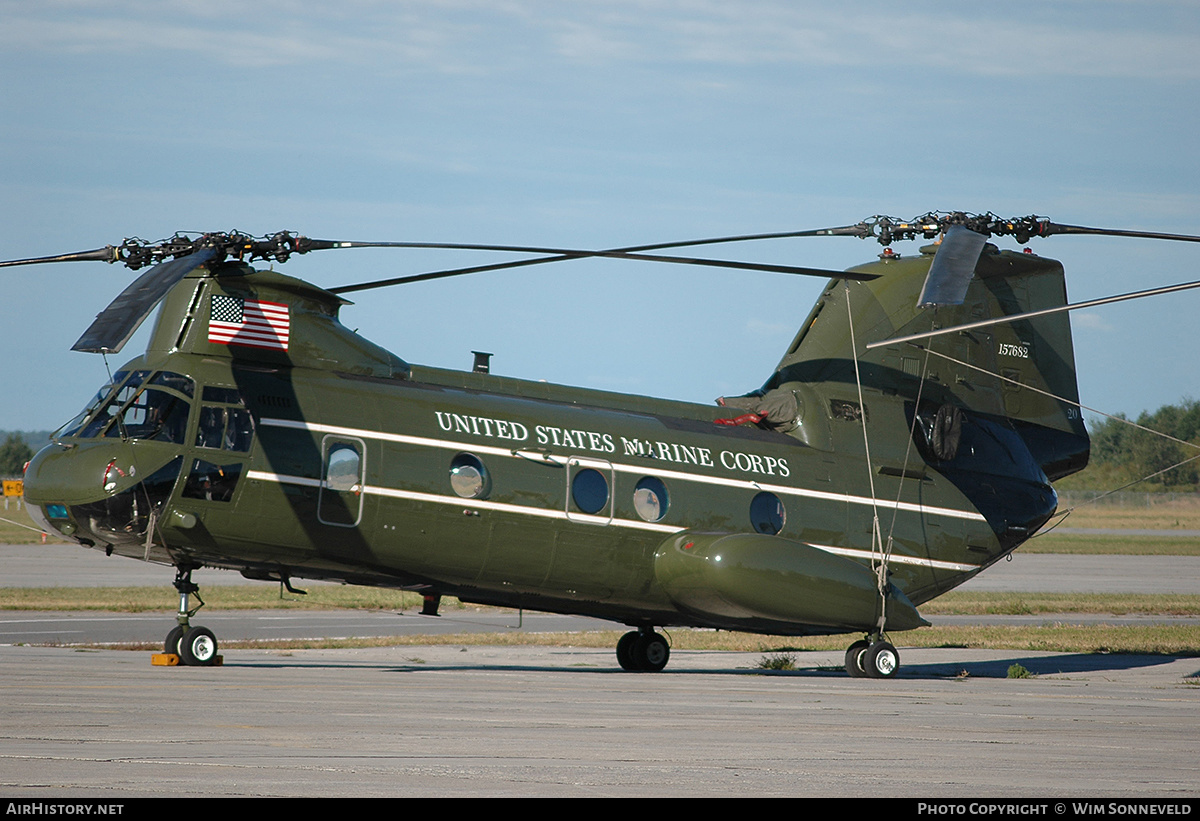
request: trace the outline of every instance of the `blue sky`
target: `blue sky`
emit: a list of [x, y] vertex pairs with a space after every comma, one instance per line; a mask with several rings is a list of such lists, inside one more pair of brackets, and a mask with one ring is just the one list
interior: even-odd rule
[[[239, 230], [261, 236], [284, 228], [320, 238], [610, 247], [707, 236], [841, 226], [878, 213], [907, 218], [935, 209], [1045, 216], [1064, 223], [1199, 234], [1200, 10], [1194, 2], [1008, 2], [1001, 4], [702, 2], [655, 0], [460, 2], [109, 2], [0, 0], [0, 259], [96, 248], [132, 235], [155, 240], [178, 231]], [[759, 386], [820, 292], [821, 280], [592, 260], [357, 294], [342, 320], [411, 362], [466, 369], [473, 349], [494, 351], [493, 369], [508, 375], [705, 402]], [[68, 351], [90, 320], [134, 276], [124, 268], [79, 263], [4, 270], [1, 320], [8, 355], [1, 360], [0, 429], [52, 428], [69, 418], [106, 378], [102, 358]], [[1200, 394], [1199, 292], [1075, 313], [1073, 320], [1083, 402], [1102, 411], [1132, 414]], [[1196, 279], [1195, 245], [1060, 236], [1037, 243], [1036, 251], [1064, 261], [1072, 301]], [[347, 250], [289, 261], [284, 270], [325, 287], [494, 259], [480, 254]], [[719, 256], [840, 269], [872, 259], [879, 246], [845, 237], [723, 247]], [[144, 345], [144, 331], [110, 364], [114, 369]]]

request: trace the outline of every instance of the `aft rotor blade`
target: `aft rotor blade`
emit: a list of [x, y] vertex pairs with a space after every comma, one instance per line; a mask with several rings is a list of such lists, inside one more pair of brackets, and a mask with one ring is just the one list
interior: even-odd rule
[[823, 278], [842, 278], [867, 281], [877, 278], [877, 275], [812, 268], [719, 260], [635, 254], [622, 254], [587, 252], [577, 254], [537, 258], [431, 272], [330, 288], [330, 292], [338, 294], [451, 277], [473, 273], [506, 269], [597, 256], [636, 260], [749, 270], [812, 276]]
[[1192, 235], [1117, 229], [1109, 229], [1060, 224], [1050, 222], [1046, 222], [1040, 232], [1042, 236], [1057, 235], [1089, 235], [1110, 236], [1132, 238], [1145, 238], [1192, 242], [1200, 242], [1200, 236]]
[[147, 270], [117, 296], [110, 305], [101, 312], [71, 349], [77, 351], [99, 353], [118, 353], [151, 311], [173, 286], [192, 270], [205, 264], [218, 256], [216, 249], [206, 248], [189, 255], [156, 265]]
[[947, 231], [936, 253], [918, 300], [918, 306], [955, 305], [962, 304], [987, 237], [959, 225], [953, 225]]
[[899, 337], [891, 338], [867, 344], [866, 349], [872, 349], [888, 345], [913, 342], [949, 334], [1039, 317], [1051, 314], [1113, 303], [1186, 290], [1200, 288], [1200, 280], [1124, 294], [1017, 314], [1010, 315]]
[[110, 245], [103, 248], [54, 256], [4, 261], [0, 261], [0, 267], [9, 267], [45, 263], [76, 261], [95, 261], [114, 262], [118, 260], [117, 249]]
[[343, 293], [482, 272], [545, 264], [575, 259], [600, 257], [729, 268], [815, 276], [824, 278], [837, 277], [861, 280], [875, 279], [875, 275], [851, 273], [821, 269], [719, 260], [653, 255], [643, 252], [670, 248], [771, 239], [823, 236], [870, 236], [869, 232], [860, 225], [802, 231], [720, 237], [600, 250], [555, 249], [541, 247], [438, 243], [365, 243], [310, 240], [316, 247], [395, 247], [470, 250], [485, 250], [548, 254], [542, 257], [435, 271], [328, 289], [334, 293]]

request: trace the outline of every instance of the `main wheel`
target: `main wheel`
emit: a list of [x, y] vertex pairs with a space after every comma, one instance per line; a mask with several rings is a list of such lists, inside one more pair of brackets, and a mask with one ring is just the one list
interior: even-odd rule
[[899, 656], [894, 646], [885, 641], [878, 641], [870, 646], [861, 656], [863, 668], [867, 676], [874, 678], [891, 678], [895, 676], [899, 667]]
[[866, 677], [867, 673], [863, 665], [863, 657], [866, 650], [870, 647], [870, 643], [865, 640], [860, 640], [853, 643], [847, 650], [845, 656], [845, 668], [848, 674], [852, 677]]
[[617, 659], [621, 668], [627, 671], [636, 671], [639, 669], [634, 655], [634, 647], [639, 637], [639, 633], [634, 630], [623, 635], [616, 646], [616, 653]]
[[182, 625], [178, 625], [168, 633], [164, 643], [164, 653], [180, 655], [180, 643], [186, 629]]
[[669, 646], [666, 640], [662, 635], [652, 632], [639, 635], [633, 646], [633, 656], [638, 670], [652, 672], [661, 671], [666, 665], [669, 659]]
[[180, 643], [179, 655], [185, 665], [198, 666], [210, 666], [216, 663], [218, 645], [215, 636], [212, 631], [204, 627], [192, 627], [184, 635]]

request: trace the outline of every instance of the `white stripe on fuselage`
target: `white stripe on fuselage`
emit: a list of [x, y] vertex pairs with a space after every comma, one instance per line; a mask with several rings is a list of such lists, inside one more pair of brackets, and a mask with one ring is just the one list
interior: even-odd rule
[[977, 512], [879, 499], [753, 481], [710, 476], [638, 465], [628, 465], [588, 456], [562, 457], [531, 451], [424, 437], [289, 420], [263, 418], [261, 424], [319, 433], [348, 436], [466, 452], [540, 460], [562, 465], [570, 461], [610, 465], [617, 473], [633, 473], [743, 489], [766, 490], [780, 494], [880, 507], [976, 521], [986, 521], [984, 517]]
[[[559, 465], [574, 463], [602, 465], [619, 473], [634, 474], [741, 489], [764, 490], [783, 495], [871, 506], [974, 521], [987, 521], [979, 512], [937, 507], [802, 488], [614, 462], [584, 455], [568, 457], [481, 444], [291, 420], [262, 418], [260, 424], [315, 433], [346, 436], [425, 447], [547, 462]], [[595, 524], [603, 524], [664, 533], [682, 532], [686, 528], [649, 522], [611, 518], [528, 506], [364, 485], [361, 490], [367, 494], [439, 504], [465, 505], [474, 508]], [[893, 554], [889, 561], [962, 572], [979, 569], [977, 565], [942, 561]], [[248, 478], [315, 487], [321, 487], [321, 480], [252, 470], [248, 472]], [[821, 545], [812, 545], [828, 552], [864, 559], [879, 557], [874, 551]]]

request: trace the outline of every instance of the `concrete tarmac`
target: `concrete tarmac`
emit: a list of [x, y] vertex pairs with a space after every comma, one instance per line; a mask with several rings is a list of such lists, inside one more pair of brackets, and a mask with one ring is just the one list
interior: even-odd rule
[[[849, 679], [838, 652], [797, 653], [795, 672], [759, 671], [757, 654], [678, 651], [662, 674], [622, 673], [613, 665], [611, 649], [439, 646], [353, 650], [227, 652], [222, 668], [152, 667], [149, 653], [0, 646], [3, 727], [0, 731], [0, 792], [12, 798], [93, 798], [112, 803], [134, 797], [292, 796], [503, 797], [748, 797], [771, 796], [1067, 798], [1194, 800], [1200, 793], [1200, 763], [1195, 754], [1196, 716], [1200, 710], [1200, 659], [939, 649], [905, 651], [899, 678], [888, 681]], [[1019, 680], [1004, 677], [1011, 664], [1021, 664], [1036, 676]]]
[[[668, 669], [658, 674], [623, 673], [609, 649], [447, 646], [307, 651], [224, 650], [225, 665], [211, 668], [153, 667], [148, 653], [14, 644], [35, 639], [6, 633], [0, 646], [0, 791], [13, 798], [91, 798], [113, 802], [135, 797], [281, 796], [547, 796], [551, 797], [814, 796], [952, 798], [1056, 798], [1097, 796], [1149, 800], [1200, 798], [1200, 763], [1194, 752], [1200, 693], [1200, 658], [903, 648], [899, 678], [889, 681], [849, 679], [840, 652], [796, 653], [793, 672], [761, 671], [762, 654], [674, 651]], [[1199, 575], [1177, 557], [1159, 567], [1151, 558], [1030, 556], [994, 568], [971, 585], [1024, 568], [998, 589], [1027, 589], [1033, 578], [1101, 593], [1126, 587], [1188, 593]], [[69, 586], [111, 574], [122, 584], [170, 584], [171, 570], [70, 547], [0, 549], [0, 583], [27, 587], [36, 577]], [[35, 621], [80, 620], [97, 630], [107, 614], [9, 614], [2, 630], [31, 630]], [[119, 629], [165, 634], [171, 614], [111, 614]], [[383, 629], [451, 622], [388, 614], [371, 614]], [[291, 611], [264, 629], [292, 634]], [[326, 630], [360, 632], [333, 613]], [[1033, 678], [1007, 679], [1014, 663], [1034, 674]], [[238, 580], [237, 574], [212, 572], [208, 584]], [[496, 615], [510, 627], [515, 613]]]

